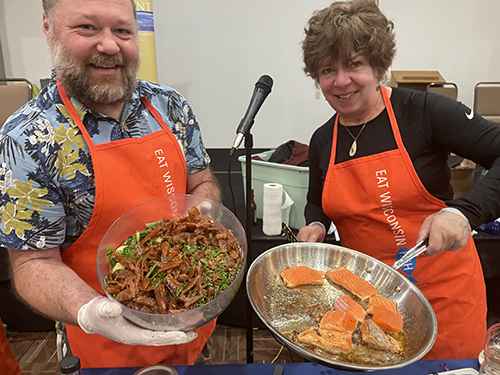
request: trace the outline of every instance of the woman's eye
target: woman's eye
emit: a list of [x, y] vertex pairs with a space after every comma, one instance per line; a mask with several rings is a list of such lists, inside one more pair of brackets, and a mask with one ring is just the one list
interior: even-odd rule
[[320, 71], [320, 75], [322, 75], [322, 76], [330, 74], [332, 71], [332, 69], [330, 68], [325, 68]]
[[360, 61], [355, 61], [351, 62], [351, 67], [354, 68], [358, 68], [362, 66], [362, 62]]

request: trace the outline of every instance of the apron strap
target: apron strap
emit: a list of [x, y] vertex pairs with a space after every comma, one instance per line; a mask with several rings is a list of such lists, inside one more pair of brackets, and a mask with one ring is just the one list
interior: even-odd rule
[[93, 153], [93, 149], [94, 145], [90, 136], [83, 123], [77, 113], [66, 92], [60, 81], [58, 77], [56, 80], [58, 90], [62, 100], [72, 119], [80, 130], [91, 151], [91, 155]]

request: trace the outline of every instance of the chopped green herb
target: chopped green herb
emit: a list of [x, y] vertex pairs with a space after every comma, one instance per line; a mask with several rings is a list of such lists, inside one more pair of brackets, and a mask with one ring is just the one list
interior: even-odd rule
[[150, 268], [148, 272], [145, 276], [145, 278], [149, 278], [149, 277], [158, 264], [156, 263], [154, 263], [152, 267], [150, 265]]

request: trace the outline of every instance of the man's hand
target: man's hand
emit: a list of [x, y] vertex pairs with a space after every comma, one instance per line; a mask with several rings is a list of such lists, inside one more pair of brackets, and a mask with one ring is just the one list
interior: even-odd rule
[[122, 314], [122, 308], [118, 303], [110, 301], [107, 297], [100, 296], [93, 299], [79, 309], [78, 316], [78, 324], [87, 334], [99, 334], [117, 342], [129, 345], [143, 345], [152, 346], [177, 345], [187, 343], [193, 340], [197, 337], [197, 333], [193, 332], [169, 331], [154, 331], [142, 328], [127, 321]]
[[298, 233], [297, 238], [300, 242], [322, 242], [326, 235], [326, 229], [320, 222], [314, 222], [310, 224], [301, 228]]
[[440, 211], [426, 218], [420, 229], [417, 242], [427, 238], [429, 239], [429, 244], [425, 254], [428, 255], [434, 255], [438, 254], [444, 250], [457, 251], [463, 247], [467, 242], [471, 233], [471, 228], [468, 219], [458, 210], [454, 208], [445, 208]]

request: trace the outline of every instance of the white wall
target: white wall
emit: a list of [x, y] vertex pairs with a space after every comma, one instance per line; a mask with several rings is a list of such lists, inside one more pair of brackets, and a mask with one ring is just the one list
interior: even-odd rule
[[[194, 0], [182, 1], [154, 0], [154, 7], [159, 81], [178, 89], [191, 103], [201, 125], [206, 146], [212, 148], [224, 148], [232, 146], [236, 128], [246, 109], [256, 82], [261, 75], [268, 74], [274, 78], [274, 88], [257, 116], [252, 132], [256, 148], [274, 147], [290, 139], [307, 143], [314, 129], [331, 116], [332, 111], [323, 99], [315, 99], [314, 82], [303, 74], [300, 45], [304, 26], [314, 10], [329, 6], [330, 0]], [[454, 82], [459, 86], [459, 100], [472, 107], [474, 84], [480, 81], [500, 81], [500, 25], [497, 20], [500, 9], [500, 0], [419, 0], [380, 0], [380, 7], [395, 24], [398, 49], [392, 70], [439, 70], [446, 80]], [[50, 75], [49, 55], [41, 29], [41, 0], [0, 0], [0, 30], [7, 77], [25, 77], [36, 83]]]

